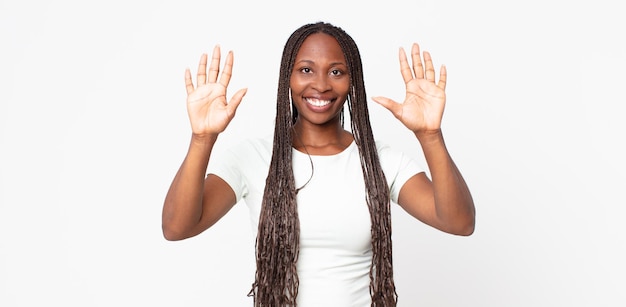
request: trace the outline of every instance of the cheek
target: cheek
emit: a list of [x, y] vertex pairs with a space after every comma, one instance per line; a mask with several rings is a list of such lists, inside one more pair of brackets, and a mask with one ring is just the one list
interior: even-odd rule
[[292, 92], [293, 93], [297, 93], [301, 91], [303, 87], [303, 83], [302, 80], [292, 76], [290, 79], [290, 81], [289, 85]]
[[350, 84], [349, 80], [347, 81], [341, 80], [335, 84], [334, 88], [336, 92], [346, 96], [348, 95], [350, 88]]

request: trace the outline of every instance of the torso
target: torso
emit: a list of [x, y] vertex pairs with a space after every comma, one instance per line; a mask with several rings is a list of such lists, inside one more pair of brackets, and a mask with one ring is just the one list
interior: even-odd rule
[[[370, 306], [369, 283], [369, 269], [371, 265], [371, 219], [365, 200], [365, 190], [358, 149], [348, 132], [348, 144], [306, 147], [310, 155], [295, 148], [292, 157], [296, 188], [300, 187], [311, 178], [307, 186], [298, 193], [297, 199], [300, 224], [300, 257], [297, 264], [300, 281], [298, 306]], [[272, 135], [262, 139], [249, 140], [216, 158], [209, 164], [209, 172], [215, 172], [229, 183], [239, 200], [243, 198], [250, 211], [250, 222], [256, 237], [264, 188], [272, 152]], [[378, 149], [381, 163], [394, 199], [402, 185], [408, 178], [421, 170], [403, 156], [388, 149]], [[311, 160], [313, 161], [313, 177], [311, 177]]]

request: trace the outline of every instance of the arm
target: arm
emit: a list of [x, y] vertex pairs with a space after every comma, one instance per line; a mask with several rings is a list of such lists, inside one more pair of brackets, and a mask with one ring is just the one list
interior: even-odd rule
[[441, 130], [441, 121], [446, 100], [445, 91], [447, 72], [445, 66], [441, 66], [439, 82], [435, 83], [435, 72], [430, 54], [424, 51], [424, 63], [422, 63], [419, 46], [414, 43], [411, 52], [413, 66], [410, 68], [406, 55], [401, 48], [399, 56], [401, 71], [407, 90], [404, 103], [398, 103], [388, 98], [382, 97], [373, 97], [375, 101], [386, 108], [408, 128], [414, 133], [422, 148], [432, 177], [432, 181], [423, 173], [417, 174], [407, 181], [401, 189], [398, 202], [408, 213], [427, 224], [446, 232], [461, 235], [469, 235], [473, 233], [475, 224], [475, 209], [470, 192], [461, 174], [447, 150]]
[[403, 209], [416, 218], [440, 230], [457, 235], [470, 235], [474, 232], [475, 218], [475, 210], [471, 194], [460, 172], [447, 151], [442, 134], [441, 132], [431, 135], [418, 137], [424, 153], [432, 178], [432, 182], [422, 173], [415, 175], [404, 184], [400, 191], [398, 202]]
[[217, 45], [213, 52], [207, 78], [207, 55], [203, 54], [200, 60], [197, 77], [197, 87], [194, 87], [189, 69], [185, 73], [185, 79], [187, 94], [187, 107], [192, 129], [192, 135], [187, 154], [172, 182], [165, 199], [162, 214], [162, 228], [164, 237], [169, 240], [180, 240], [194, 236], [209, 228], [230, 210], [236, 201], [234, 193], [227, 183], [213, 174], [204, 178], [213, 147], [220, 133], [223, 132], [234, 116], [237, 107], [246, 93], [246, 88], [235, 93], [229, 102], [226, 101], [226, 91], [232, 72], [233, 56], [231, 52], [227, 55], [223, 71], [218, 81], [220, 58], [220, 49]]

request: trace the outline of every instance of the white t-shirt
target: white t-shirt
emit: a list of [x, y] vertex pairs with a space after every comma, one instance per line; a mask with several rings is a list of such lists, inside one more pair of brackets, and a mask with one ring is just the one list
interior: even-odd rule
[[[365, 187], [357, 145], [353, 143], [341, 153], [328, 156], [311, 156], [293, 149], [293, 165], [296, 188], [300, 187], [310, 180], [297, 195], [298, 213], [300, 221], [300, 242], [299, 259], [297, 264], [299, 283], [297, 302], [300, 307], [317, 306], [371, 306], [369, 272], [371, 264], [371, 223], [369, 210], [365, 200]], [[227, 151], [219, 157], [211, 159], [208, 172], [215, 174], [227, 182], [235, 193], [238, 201], [243, 198], [249, 209], [252, 229], [256, 235], [265, 184], [272, 152], [272, 137], [247, 140]], [[423, 171], [418, 164], [407, 156], [388, 147], [377, 144], [380, 161], [388, 183], [392, 202], [397, 202], [399, 192], [403, 184], [412, 176]]]

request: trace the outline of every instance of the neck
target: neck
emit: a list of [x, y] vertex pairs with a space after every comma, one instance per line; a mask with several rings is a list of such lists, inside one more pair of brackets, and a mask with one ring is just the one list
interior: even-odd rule
[[308, 153], [314, 155], [329, 155], [336, 154], [346, 149], [353, 142], [353, 137], [351, 133], [343, 129], [343, 128], [338, 122], [336, 123], [325, 125], [305, 125], [299, 121], [293, 127], [294, 131], [292, 143], [294, 148], [299, 151]]

